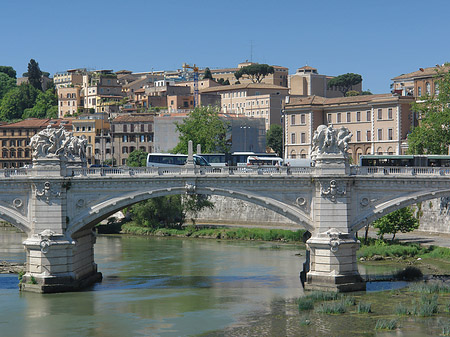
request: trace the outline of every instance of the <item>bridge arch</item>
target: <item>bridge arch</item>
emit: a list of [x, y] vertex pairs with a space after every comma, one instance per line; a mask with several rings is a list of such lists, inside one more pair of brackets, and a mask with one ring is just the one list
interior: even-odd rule
[[350, 227], [353, 232], [356, 232], [372, 222], [382, 217], [399, 209], [421, 202], [446, 196], [450, 196], [450, 189], [447, 190], [419, 192], [411, 193], [407, 195], [403, 195], [391, 200], [387, 201], [383, 201], [376, 205], [372, 208], [364, 212], [359, 216], [353, 222]]
[[10, 208], [3, 206], [0, 205], [0, 218], [6, 221], [16, 228], [26, 233], [27, 234], [31, 231], [30, 226], [28, 219], [21, 214], [17, 211], [13, 210]]
[[[118, 211], [139, 202], [152, 198], [169, 195], [186, 194], [186, 187], [174, 187], [147, 191], [140, 191], [123, 195], [119, 197], [114, 197], [84, 210], [77, 215], [70, 223], [67, 229], [67, 235], [71, 236], [75, 233], [83, 229], [94, 225]], [[196, 194], [219, 195], [238, 199], [265, 207], [288, 218], [303, 227], [309, 231], [313, 231], [314, 227], [310, 218], [307, 214], [296, 207], [271, 198], [263, 197], [256, 194], [252, 194], [246, 191], [230, 190], [212, 187], [202, 187], [196, 189]]]

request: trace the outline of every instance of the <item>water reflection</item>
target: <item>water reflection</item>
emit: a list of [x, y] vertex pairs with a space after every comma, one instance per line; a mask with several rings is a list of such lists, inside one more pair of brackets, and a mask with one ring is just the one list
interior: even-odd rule
[[[142, 335], [169, 336], [194, 335], [240, 323], [244, 316], [256, 311], [271, 312], [280, 308], [272, 302], [277, 298], [294, 298], [302, 295], [298, 274], [304, 259], [295, 255], [301, 249], [293, 246], [278, 246], [269, 244], [177, 239], [108, 236], [98, 238], [95, 250], [98, 269], [104, 274], [104, 280], [86, 292], [42, 295], [18, 292], [16, 276], [3, 275], [0, 279], [0, 310], [4, 314], [0, 322], [0, 330], [6, 336], [32, 336], [43, 334], [54, 336], [121, 336]], [[19, 260], [25, 258], [21, 244], [23, 238], [12, 235], [3, 239], [2, 254], [11, 250], [9, 258]], [[20, 252], [13, 247], [21, 247]]]

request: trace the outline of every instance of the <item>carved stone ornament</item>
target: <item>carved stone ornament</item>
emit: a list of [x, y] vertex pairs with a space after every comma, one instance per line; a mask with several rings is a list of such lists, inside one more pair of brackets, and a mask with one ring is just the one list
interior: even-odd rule
[[310, 155], [314, 160], [317, 155], [326, 154], [342, 154], [347, 157], [347, 153], [349, 145], [348, 144], [352, 138], [352, 134], [346, 127], [342, 127], [337, 130], [332, 127], [332, 125], [327, 126], [325, 125], [320, 125], [315, 132], [312, 141]]
[[76, 207], [79, 208], [83, 208], [85, 205], [85, 200], [83, 199], [78, 199], [76, 203]]
[[41, 191], [36, 188], [35, 194], [37, 197], [45, 199], [46, 202], [49, 202], [51, 198], [55, 198], [60, 196], [60, 192], [58, 192], [52, 191], [50, 181], [49, 183], [48, 181], [44, 183], [44, 186]]
[[298, 197], [296, 200], [296, 204], [299, 206], [305, 206], [307, 202], [305, 198], [303, 197]]
[[360, 203], [362, 207], [366, 207], [369, 203], [369, 199], [365, 197], [361, 199]]
[[186, 193], [189, 194], [194, 194], [196, 190], [196, 185], [193, 183], [186, 183], [185, 185]]
[[23, 201], [21, 199], [17, 198], [13, 200], [13, 206], [18, 209], [22, 208], [23, 204]]
[[328, 185], [321, 182], [321, 195], [324, 196], [328, 197], [332, 202], [336, 202], [336, 198], [339, 196], [343, 196], [346, 194], [346, 190], [345, 186], [338, 187], [338, 184], [336, 180], [331, 180]]
[[87, 140], [85, 136], [75, 137], [72, 133], [67, 131], [62, 126], [58, 129], [52, 128], [49, 124], [47, 128], [34, 135], [31, 139], [30, 144], [33, 151], [33, 158], [34, 160], [42, 158], [63, 157], [67, 159], [74, 160], [86, 161], [85, 153], [86, 153]]
[[329, 243], [330, 247], [330, 250], [335, 253], [336, 252], [339, 250], [339, 245], [341, 244], [340, 239], [340, 237], [341, 233], [335, 229], [333, 228], [326, 232], [330, 239]]

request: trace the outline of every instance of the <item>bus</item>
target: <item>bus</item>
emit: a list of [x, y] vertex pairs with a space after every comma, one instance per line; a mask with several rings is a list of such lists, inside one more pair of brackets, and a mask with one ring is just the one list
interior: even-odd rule
[[231, 153], [210, 153], [206, 154], [202, 153], [201, 156], [205, 158], [212, 166], [247, 166], [247, 158], [250, 156], [273, 157], [277, 157], [276, 153], [266, 153], [244, 152], [235, 152]]
[[225, 166], [227, 165], [226, 154], [222, 153], [213, 153], [203, 154], [202, 152], [201, 156], [212, 166]]
[[252, 156], [248, 156], [247, 159], [247, 166], [282, 166], [283, 162], [283, 159], [279, 157], [272, 157]]
[[450, 167], [450, 155], [362, 155], [360, 158], [360, 166], [403, 167]]
[[[147, 157], [147, 167], [167, 167], [180, 166], [185, 165], [188, 157], [189, 156], [182, 154], [155, 153], [149, 153]], [[199, 155], [194, 154], [194, 164], [200, 166], [211, 166], [206, 159]]]

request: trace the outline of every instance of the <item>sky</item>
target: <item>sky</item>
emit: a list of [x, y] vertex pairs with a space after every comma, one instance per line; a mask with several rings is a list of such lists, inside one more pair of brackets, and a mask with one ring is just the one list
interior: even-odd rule
[[28, 0], [13, 1], [2, 0], [0, 14], [0, 65], [12, 66], [20, 77], [26, 71], [29, 59], [35, 59], [42, 70], [52, 74], [75, 68], [126, 70], [137, 72], [180, 69], [183, 63], [195, 64], [201, 68], [230, 68], [245, 60], [287, 67], [291, 75], [304, 65], [313, 66], [321, 74], [335, 76], [346, 73], [357, 73], [363, 76], [363, 89], [378, 93], [390, 92], [391, 79], [396, 76], [450, 61], [450, 0], [409, 1], [375, 0], [285, 0], [272, 1], [236, 0], [215, 1], [197, 0], [184, 1], [172, 0], [135, 0], [131, 1], [103, 0], [46, 0], [42, 1]]

